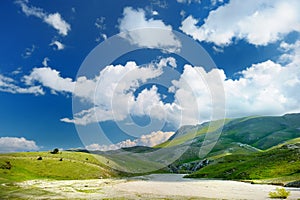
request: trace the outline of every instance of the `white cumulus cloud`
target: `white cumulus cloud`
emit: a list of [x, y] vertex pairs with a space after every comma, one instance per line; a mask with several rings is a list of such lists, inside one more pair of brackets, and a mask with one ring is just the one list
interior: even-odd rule
[[[197, 107], [194, 105], [190, 106], [190, 99], [195, 98], [197, 103], [200, 114], [200, 121], [209, 120], [212, 107], [210, 93], [208, 88], [203, 80], [205, 80], [208, 84], [213, 85], [214, 81], [214, 77], [219, 76], [221, 78], [224, 89], [226, 102], [225, 110], [228, 117], [237, 117], [253, 115], [281, 115], [287, 113], [300, 112], [299, 103], [300, 105], [300, 96], [298, 91], [300, 91], [300, 72], [299, 68], [300, 58], [300, 43], [299, 41], [294, 44], [281, 44], [289, 52], [283, 55], [285, 59], [285, 64], [269, 60], [249, 66], [248, 68], [238, 73], [239, 79], [231, 79], [226, 76], [223, 70], [219, 69], [215, 69], [206, 73], [202, 67], [185, 65], [183, 73], [178, 81], [174, 81], [175, 91], [175, 100], [181, 100], [182, 104], [189, 114], [185, 115], [191, 117], [191, 123], [198, 118], [192, 115], [192, 109]], [[203, 78], [199, 80], [195, 71], [199, 72]], [[188, 79], [188, 84], [184, 83]]]
[[227, 114], [232, 117], [250, 115], [279, 115], [291, 112], [299, 112], [300, 95], [296, 91], [300, 90], [300, 72], [298, 66], [293, 64], [289, 64], [284, 66], [269, 60], [264, 62], [253, 65], [240, 73], [241, 77], [237, 80], [228, 80], [224, 81], [227, 99]]
[[[244, 70], [236, 73], [240, 76], [236, 79], [228, 78], [222, 69], [214, 69], [208, 72], [201, 66], [185, 65], [183, 72], [178, 79], [172, 81], [169, 92], [174, 94], [174, 101], [170, 103], [163, 102], [163, 95], [159, 93], [158, 87], [154, 85], [150, 88], [146, 88], [135, 94], [136, 89], [148, 81], [160, 77], [164, 72], [164, 67], [168, 66], [173, 67], [177, 66], [175, 58], [163, 58], [147, 65], [139, 66], [134, 62], [129, 62], [124, 65], [111, 65], [107, 66], [93, 78], [79, 77], [75, 80], [62, 77], [59, 72], [49, 67], [34, 68], [30, 74], [23, 77], [24, 82], [31, 88], [40, 89], [42, 94], [42, 87], [46, 87], [57, 92], [68, 92], [87, 103], [90, 107], [74, 114], [73, 118], [63, 118], [61, 121], [83, 125], [111, 120], [118, 121], [126, 120], [130, 115], [137, 116], [148, 116], [152, 119], [163, 120], [177, 127], [186, 124], [195, 124], [210, 120], [214, 104], [212, 103], [221, 101], [218, 95], [225, 94], [225, 112], [228, 117], [237, 117], [251, 115], [279, 115], [292, 112], [299, 112], [300, 98], [299, 94], [300, 88], [300, 72], [299, 68], [300, 58], [300, 41], [291, 44], [282, 42], [281, 47], [283, 54], [277, 62], [269, 60], [251, 65]], [[11, 78], [0, 76], [0, 90], [10, 90], [15, 93], [21, 91]]]
[[[123, 37], [130, 41], [130, 43], [136, 45], [140, 47], [151, 48], [157, 48], [169, 52], [175, 52], [180, 50], [181, 44], [172, 31], [172, 27], [170, 25], [166, 25], [162, 20], [158, 20], [151, 18], [146, 20], [145, 11], [141, 9], [136, 10], [130, 7], [125, 7], [123, 13], [123, 17], [124, 18], [120, 19], [119, 29]], [[148, 28], [156, 28], [157, 30], [155, 31], [147, 29]]]
[[[24, 82], [28, 85], [31, 85], [29, 86], [35, 85], [35, 81], [41, 84], [42, 86], [47, 87], [55, 91], [64, 92], [68, 92], [72, 93], [74, 91], [75, 83], [69, 78], [63, 78], [60, 76], [60, 72], [57, 71], [48, 67], [43, 67], [39, 68], [34, 68], [30, 74], [23, 77]], [[48, 64], [46, 60], [43, 61], [46, 61], [44, 64]]]
[[[300, 97], [298, 91], [300, 91], [300, 73], [299, 69], [300, 57], [300, 41], [293, 44], [283, 44], [281, 45], [285, 50], [283, 57], [288, 58], [283, 65], [279, 62], [269, 60], [249, 66], [248, 68], [238, 73], [239, 79], [229, 79], [222, 69], [214, 69], [210, 71], [206, 71], [200, 66], [195, 66], [185, 65], [183, 72], [178, 80], [173, 80], [169, 92], [174, 93], [174, 102], [165, 104], [162, 100], [163, 96], [159, 93], [158, 89], [155, 85], [148, 89], [144, 89], [135, 97], [133, 93], [139, 86], [148, 80], [159, 76], [163, 73], [162, 66], [168, 64], [173, 58], [166, 58], [162, 59], [156, 63], [155, 67], [151, 64], [147, 67], [138, 67], [135, 62], [130, 62], [125, 65], [108, 66], [94, 79], [88, 79], [84, 77], [80, 77], [76, 82], [76, 90], [72, 93], [80, 98], [85, 99], [92, 103], [93, 107], [75, 114], [73, 119], [65, 118], [60, 120], [66, 122], [70, 122], [83, 125], [96, 122], [111, 120], [122, 121], [129, 115], [142, 116], [147, 115], [152, 118], [165, 120], [176, 127], [186, 124], [196, 124], [210, 119], [214, 104], [212, 103], [219, 101], [218, 95], [224, 90], [225, 98], [225, 111], [228, 117], [237, 117], [251, 115], [279, 115], [291, 112], [299, 112]], [[93, 91], [98, 83], [97, 91]], [[213, 98], [212, 94], [213, 90], [216, 94]], [[218, 78], [222, 82], [215, 82]]]
[[265, 45], [277, 41], [287, 34], [294, 31], [300, 32], [300, 13], [298, 12], [300, 9], [300, 2], [297, 0], [284, 1], [286, 0], [276, 0], [272, 1], [268, 0], [248, 0], [244, 1], [236, 0], [231, 0], [230, 2], [210, 12], [208, 17], [204, 20], [204, 24], [200, 26], [197, 26], [198, 20], [191, 16], [189, 16], [183, 20], [180, 29], [185, 33], [191, 36], [196, 40], [209, 42], [213, 42], [217, 45], [228, 45], [232, 43], [233, 39], [243, 39], [252, 44], [257, 45]]
[[137, 88], [148, 80], [159, 77], [163, 72], [163, 68], [167, 66], [176, 67], [176, 61], [172, 57], [168, 58], [163, 58], [156, 63], [151, 63], [143, 67], [139, 66], [134, 62], [127, 62], [125, 66], [119, 65], [114, 66], [112, 65], [106, 67], [93, 79], [88, 79], [85, 77], [79, 77], [76, 82], [76, 87], [73, 94], [78, 97], [84, 99], [94, 105], [94, 107], [75, 114], [74, 119], [65, 118], [60, 120], [67, 122], [72, 122], [83, 125], [95, 122], [111, 120], [115, 120], [119, 121], [123, 120], [131, 114], [138, 115], [151, 114], [156, 116], [156, 118], [162, 118], [163, 112], [152, 112], [154, 107], [155, 108], [161, 107], [170, 109], [174, 108], [169, 104], [165, 106], [162, 102], [155, 86], [149, 90], [145, 88], [135, 99], [134, 92]]
[[37, 17], [41, 19], [46, 23], [51, 26], [58, 31], [59, 34], [63, 36], [66, 36], [71, 29], [71, 28], [70, 24], [65, 21], [58, 12], [51, 14], [52, 13], [49, 14], [43, 10], [43, 9], [31, 6], [28, 5], [28, 1], [21, 0], [17, 0], [16, 3], [21, 6], [22, 11], [25, 15], [29, 16], [33, 16]]
[[153, 132], [147, 135], [142, 135], [141, 137], [134, 140], [132, 140], [128, 139], [123, 141], [116, 144], [106, 145], [92, 144], [85, 147], [88, 150], [92, 150], [90, 151], [97, 150], [104, 151], [120, 149], [121, 148], [137, 146], [147, 146], [152, 147], [156, 145], [160, 144], [168, 140], [174, 133], [175, 132], [168, 132], [156, 131], [158, 132]]
[[0, 137], [0, 152], [9, 152], [26, 151], [30, 151], [37, 150], [40, 148], [36, 145], [35, 141], [29, 140], [23, 137], [20, 138], [16, 137]]

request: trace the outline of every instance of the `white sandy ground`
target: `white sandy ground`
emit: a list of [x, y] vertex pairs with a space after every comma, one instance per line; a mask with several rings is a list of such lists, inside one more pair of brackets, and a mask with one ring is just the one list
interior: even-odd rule
[[[138, 177], [127, 179], [115, 179], [83, 180], [54, 181], [44, 180], [37, 180], [27, 181], [20, 183], [20, 186], [30, 189], [38, 188], [52, 193], [52, 195], [38, 196], [39, 197], [31, 196], [27, 198], [34, 199], [92, 199], [115, 198], [123, 197], [126, 199], [158, 199], [162, 198], [179, 199], [189, 199], [187, 198], [203, 199], [207, 198], [212, 199], [253, 199], [257, 200], [262, 199], [268, 199], [268, 192], [276, 190], [274, 189], [280, 186], [266, 185], [252, 184], [234, 181], [209, 180], [197, 179], [184, 179], [182, 174], [153, 174], [151, 175]], [[285, 188], [291, 192], [289, 199], [300, 199], [300, 188]]]

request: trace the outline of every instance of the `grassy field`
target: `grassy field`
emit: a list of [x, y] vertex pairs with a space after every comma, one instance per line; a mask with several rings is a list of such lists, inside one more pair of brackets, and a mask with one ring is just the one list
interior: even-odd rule
[[[22, 199], [26, 196], [50, 195], [49, 198], [51, 198], [52, 193], [46, 194], [46, 191], [38, 188], [25, 189], [20, 187], [16, 183], [28, 180], [37, 180], [41, 179], [56, 180], [78, 180], [91, 179], [114, 178], [129, 177], [129, 176], [145, 174], [146, 173], [139, 173], [139, 169], [142, 172], [149, 170], [163, 168], [154, 165], [158, 163], [152, 163], [147, 160], [143, 160], [142, 158], [136, 159], [124, 151], [118, 152], [119, 151], [112, 152], [107, 155], [99, 155], [82, 152], [63, 151], [56, 154], [52, 154], [49, 152], [30, 152], [12, 153], [0, 154], [0, 199]], [[129, 172], [136, 172], [134, 174]], [[134, 151], [137, 148], [133, 148]]]
[[[22, 153], [0, 154], [0, 183], [6, 182], [21, 181], [35, 179], [54, 179], [58, 180], [65, 179], [85, 179], [113, 177], [119, 174], [115, 171], [111, 170], [104, 165], [101, 161], [101, 159], [105, 160], [106, 159], [99, 156], [100, 162], [96, 157], [92, 155], [87, 153], [75, 152], [70, 152], [64, 151], [57, 154], [52, 154], [48, 152], [30, 152]], [[9, 161], [12, 169], [7, 169], [6, 165]], [[38, 156], [42, 158], [42, 160], [38, 160]]]
[[[90, 179], [94, 179], [114, 177], [118, 177], [128, 175], [111, 169], [105, 165], [108, 161], [106, 157], [80, 152], [73, 152], [63, 151], [56, 154], [52, 154], [48, 152], [32, 152], [14, 153], [0, 154], [0, 199], [24, 199], [24, 196], [50, 195], [49, 198], [51, 198], [51, 193], [48, 194], [45, 190], [37, 189], [39, 188], [26, 189], [19, 187], [16, 183], [21, 181], [41, 179], [58, 180], [69, 180]], [[110, 165], [116, 165], [113, 161], [109, 160]], [[39, 156], [43, 159], [38, 160]]]

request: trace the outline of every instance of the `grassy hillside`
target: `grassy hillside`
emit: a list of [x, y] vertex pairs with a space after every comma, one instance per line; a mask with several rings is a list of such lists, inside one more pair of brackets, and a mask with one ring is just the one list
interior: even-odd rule
[[[97, 155], [93, 155], [88, 153], [63, 151], [57, 154], [52, 154], [48, 152], [30, 152], [18, 153], [0, 154], [0, 199], [24, 199], [24, 195], [28, 200], [32, 196], [47, 195], [50, 199], [52, 194], [44, 190], [33, 187], [29, 190], [16, 185], [16, 182], [28, 180], [39, 179], [71, 180], [82, 179], [95, 179], [128, 175], [111, 169], [102, 163], [107, 163], [107, 158]], [[114, 164], [113, 160], [108, 162]], [[38, 160], [39, 156], [43, 159]]]
[[200, 137], [204, 137], [205, 134], [212, 133], [222, 127], [223, 123], [225, 125], [231, 121], [231, 119], [224, 119], [226, 120], [221, 120], [210, 122], [212, 123], [206, 122], [202, 124], [193, 126], [191, 125], [187, 125], [180, 128], [173, 136], [169, 138], [169, 140], [165, 142], [155, 146], [154, 148], [163, 148], [177, 146], [182, 144], [191, 142], [194, 138]]
[[234, 141], [238, 141], [242, 143], [247, 144], [260, 149], [267, 149], [285, 141], [293, 138], [300, 137], [300, 114], [289, 114], [284, 116], [274, 117], [262, 117], [242, 118], [234, 120], [225, 125], [223, 130], [226, 137]]
[[[206, 157], [222, 157], [223, 155], [240, 154], [247, 154], [264, 150], [271, 148], [292, 139], [300, 137], [300, 114], [288, 114], [283, 116], [269, 117], [254, 116], [234, 119], [226, 119], [224, 125], [222, 132], [214, 147]], [[218, 123], [213, 124], [212, 128], [208, 132], [209, 123], [207, 123], [195, 126], [185, 126], [178, 130], [173, 138], [166, 142], [156, 146], [155, 148], [164, 148], [173, 147], [177, 149], [188, 147], [188, 150], [173, 164], [178, 165], [204, 158], [199, 158], [199, 151], [203, 144], [203, 142], [208, 135], [213, 135], [215, 130], [219, 128]]]
[[[99, 160], [92, 155], [87, 153], [75, 152], [70, 152], [64, 151], [57, 154], [52, 154], [48, 152], [32, 152], [20, 153], [0, 154], [0, 183], [3, 182], [21, 181], [25, 180], [46, 178], [49, 179], [90, 179], [103, 177], [108, 177], [117, 176], [118, 173], [107, 168], [101, 161], [101, 159], [105, 160], [106, 159], [99, 156]], [[8, 169], [8, 161], [10, 164], [12, 168]], [[42, 160], [37, 160], [38, 156], [42, 158]]]
[[275, 148], [271, 148], [270, 150], [263, 151], [250, 154], [245, 154], [225, 155], [220, 157], [216, 159], [212, 163], [205, 167], [187, 176], [187, 177], [198, 178], [216, 178], [221, 179], [254, 180], [266, 179], [270, 182], [277, 183], [284, 183], [292, 181], [300, 180], [300, 138], [292, 141], [287, 142], [287, 144], [281, 145]]

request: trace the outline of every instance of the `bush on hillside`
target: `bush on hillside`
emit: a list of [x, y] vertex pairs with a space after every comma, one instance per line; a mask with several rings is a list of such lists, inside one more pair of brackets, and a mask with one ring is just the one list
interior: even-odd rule
[[54, 150], [49, 153], [53, 154], [58, 154], [59, 153], [59, 149], [58, 148], [54, 148], [56, 149], [52, 149]]
[[274, 192], [269, 192], [270, 199], [271, 198], [278, 198], [285, 199], [290, 195], [290, 191], [287, 191], [283, 188], [276, 188], [276, 191]]
[[0, 169], [6, 169], [10, 170], [12, 167], [11, 163], [9, 162], [11, 161], [6, 161], [6, 162], [0, 165]]

